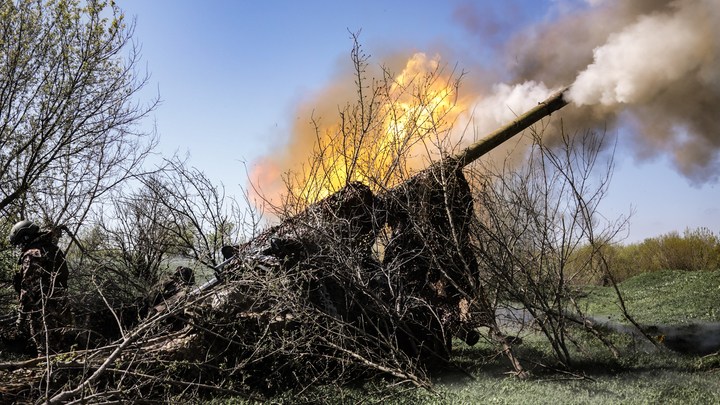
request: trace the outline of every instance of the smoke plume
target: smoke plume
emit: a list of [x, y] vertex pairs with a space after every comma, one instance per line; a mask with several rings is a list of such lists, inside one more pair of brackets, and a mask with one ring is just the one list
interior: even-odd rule
[[[461, 4], [455, 17], [470, 35], [477, 35], [478, 54], [485, 56], [489, 47], [495, 55], [492, 61], [468, 67], [471, 72], [460, 85], [466, 99], [474, 100], [461, 107], [466, 111], [457, 126], [463, 129], [468, 122], [475, 134], [487, 134], [531, 108], [562, 87], [572, 86], [567, 94], [572, 104], [559, 112], [566, 130], [611, 129], [620, 123], [630, 125], [633, 131], [622, 131], [621, 136], [630, 137], [634, 155], [641, 160], [661, 155], [671, 156], [677, 169], [693, 182], [716, 181], [720, 172], [720, 62], [720, 0], [553, 0], [553, 9], [543, 21], [515, 32], [502, 32], [511, 28], [507, 21], [487, 27], [487, 19], [469, 15], [482, 9]], [[292, 135], [290, 154], [277, 153], [271, 162], [285, 170], [305, 160], [317, 134], [308, 123], [310, 115], [331, 121], [336, 118], [338, 107], [354, 99], [356, 92], [351, 71], [340, 72], [330, 85], [298, 108], [299, 121]], [[380, 58], [389, 70], [400, 72], [413, 57], [411, 51]], [[453, 49], [438, 52], [444, 58], [458, 56]], [[488, 77], [502, 82], [488, 83]], [[367, 72], [367, 77], [373, 77], [375, 72]]]
[[523, 48], [513, 69], [516, 81], [532, 79], [553, 86], [573, 84], [567, 96], [577, 108], [568, 108], [562, 112], [567, 127], [575, 129], [613, 125], [622, 112], [634, 129], [633, 140], [636, 157], [646, 158], [661, 154], [671, 155], [678, 171], [696, 183], [717, 179], [720, 168], [718, 153], [720, 146], [720, 66], [717, 59], [720, 52], [720, 2], [713, 0], [618, 0], [588, 1], [589, 9], [566, 13], [557, 20], [519, 35], [514, 42]]

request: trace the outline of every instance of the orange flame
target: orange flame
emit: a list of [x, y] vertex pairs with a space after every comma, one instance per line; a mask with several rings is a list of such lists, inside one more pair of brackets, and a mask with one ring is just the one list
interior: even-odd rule
[[[372, 86], [364, 88], [363, 102], [350, 105], [341, 112], [339, 121], [321, 131], [313, 132], [314, 150], [312, 156], [297, 156], [297, 151], [293, 150], [294, 154], [274, 159], [277, 165], [285, 165], [292, 170], [287, 186], [281, 183], [279, 178], [271, 179], [263, 175], [270, 173], [276, 174], [281, 170], [266, 167], [272, 164], [270, 160], [264, 158], [254, 170], [262, 188], [276, 198], [279, 187], [267, 183], [279, 184], [303, 206], [327, 197], [351, 181], [360, 181], [373, 187], [389, 187], [402, 180], [401, 174], [422, 168], [437, 150], [446, 136], [452, 123], [463, 109], [457, 94], [457, 79], [440, 67], [440, 57], [429, 58], [423, 53], [416, 53], [407, 62], [401, 73], [395, 77], [386, 75], [383, 80], [375, 81]], [[306, 134], [303, 142], [301, 131], [293, 131], [293, 149], [310, 139]], [[338, 86], [329, 86], [325, 92], [335, 95]], [[299, 166], [302, 159], [309, 159], [310, 165]], [[330, 100], [336, 107], [339, 100]]]

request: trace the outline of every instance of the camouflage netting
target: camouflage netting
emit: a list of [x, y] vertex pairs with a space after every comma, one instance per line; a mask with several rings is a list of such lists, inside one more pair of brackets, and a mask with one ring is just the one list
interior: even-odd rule
[[[474, 340], [467, 332], [490, 321], [481, 308], [488, 308], [477, 278], [478, 266], [470, 247], [469, 224], [473, 215], [473, 203], [469, 186], [460, 169], [439, 167], [418, 174], [402, 185], [381, 196], [376, 196], [362, 183], [353, 183], [239, 247], [225, 271], [229, 283], [215, 292], [212, 300], [192, 322], [199, 322], [214, 317], [227, 326], [220, 337], [201, 333], [204, 347], [217, 348], [227, 346], [246, 371], [258, 352], [257, 345], [270, 332], [277, 335], [262, 344], [273, 352], [256, 365], [258, 369], [273, 370], [280, 365], [286, 370], [275, 373], [271, 383], [280, 383], [279, 375], [292, 375], [294, 379], [336, 379], [338, 375], [353, 379], [358, 373], [389, 368], [414, 370], [441, 363], [450, 357], [452, 335]], [[247, 348], [239, 353], [233, 344], [219, 345], [219, 341], [230, 336]], [[166, 350], [168, 356], [177, 359], [177, 350]], [[386, 246], [377, 247], [378, 240], [386, 241]], [[299, 347], [288, 348], [289, 343]]]
[[[426, 170], [419, 173], [386, 196], [387, 222], [392, 231], [389, 242], [386, 247], [383, 262], [384, 268], [397, 268], [397, 279], [393, 284], [405, 290], [400, 295], [423, 300], [435, 312], [446, 339], [455, 336], [475, 340], [465, 335], [471, 330], [492, 321], [487, 315], [492, 313], [484, 295], [478, 272], [478, 264], [471, 247], [470, 226], [474, 213], [472, 194], [461, 167], [452, 165], [452, 161], [444, 166], [435, 166], [433, 170]], [[449, 356], [450, 344], [448, 340], [447, 348]]]
[[[149, 395], [188, 389], [179, 381], [193, 381], [193, 388], [219, 386], [231, 393], [246, 392], [260, 394], [325, 382], [340, 383], [375, 374], [392, 376], [419, 386], [427, 384], [428, 368], [445, 365], [450, 356], [452, 336], [458, 336], [471, 343], [478, 338], [467, 332], [489, 321], [487, 306], [478, 281], [478, 265], [471, 251], [468, 228], [473, 216], [473, 203], [469, 186], [460, 168], [436, 165], [381, 196], [374, 195], [367, 185], [355, 182], [238, 247], [223, 273], [223, 282], [208, 290], [185, 296], [166, 306], [174, 316], [145, 329], [144, 334], [125, 349], [115, 369], [131, 370], [143, 384], [136, 394]], [[111, 386], [117, 382], [113, 370], [104, 381]], [[165, 382], [155, 383], [147, 375]]]

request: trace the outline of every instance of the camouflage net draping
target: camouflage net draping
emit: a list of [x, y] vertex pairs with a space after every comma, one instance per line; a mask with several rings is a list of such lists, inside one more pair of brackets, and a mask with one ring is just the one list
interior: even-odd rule
[[[472, 253], [469, 226], [474, 214], [470, 188], [460, 167], [437, 164], [381, 195], [374, 195], [368, 186], [354, 182], [237, 248], [222, 274], [223, 281], [208, 289], [170, 299], [158, 314], [153, 310], [133, 329], [128, 329], [117, 342], [127, 342], [113, 362], [92, 385], [94, 392], [114, 391], [112, 398], [164, 395], [222, 389], [229, 394], [259, 395], [326, 382], [340, 383], [375, 374], [391, 376], [417, 386], [428, 386], [428, 369], [446, 364], [451, 354], [451, 337], [457, 336], [471, 343], [477, 339], [472, 330], [493, 321], [479, 281], [477, 261]], [[56, 371], [50, 377], [54, 391], [67, 390], [97, 368], [123, 343], [68, 354], [53, 365]], [[9, 368], [0, 372], [3, 400], [30, 398], [47, 388], [46, 376], [37, 369], [31, 378]], [[116, 392], [119, 385], [135, 387], [123, 392]]]

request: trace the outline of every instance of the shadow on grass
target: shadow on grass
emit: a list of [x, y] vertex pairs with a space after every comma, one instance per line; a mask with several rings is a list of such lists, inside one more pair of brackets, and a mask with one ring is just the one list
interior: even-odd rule
[[611, 339], [622, 354], [618, 360], [603, 346], [581, 330], [576, 330], [573, 335], [592, 357], [587, 357], [574, 348], [572, 354], [576, 361], [568, 369], [554, 362], [550, 347], [542, 337], [531, 333], [523, 336], [523, 345], [516, 347], [517, 353], [531, 372], [531, 378], [525, 382], [506, 373], [513, 369], [503, 356], [498, 356], [496, 348], [487, 340], [471, 348], [459, 341], [455, 342], [455, 362], [471, 374], [473, 378], [457, 370], [446, 370], [437, 374], [435, 381], [441, 396], [433, 398], [428, 394], [427, 403], [453, 404], [458, 403], [547, 404], [720, 404], [720, 358], [717, 353], [704, 356], [657, 350], [653, 345], [626, 334], [610, 334]]

